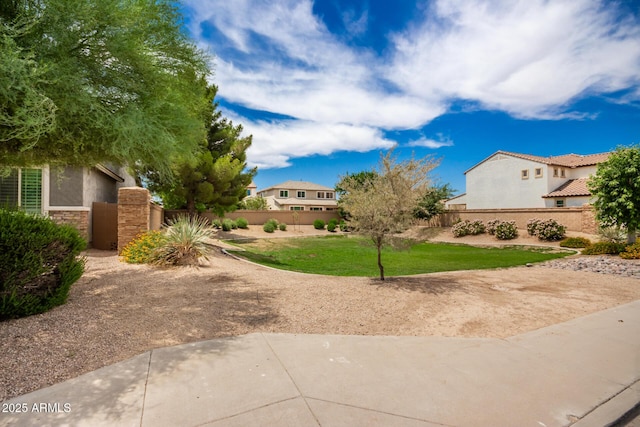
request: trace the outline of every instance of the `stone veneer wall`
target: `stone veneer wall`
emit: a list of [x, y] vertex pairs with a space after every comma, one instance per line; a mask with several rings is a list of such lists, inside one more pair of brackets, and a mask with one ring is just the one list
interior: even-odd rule
[[49, 210], [48, 215], [52, 220], [58, 224], [70, 225], [76, 228], [84, 239], [88, 241], [89, 239], [89, 216], [90, 212], [88, 208], [85, 210]]
[[148, 190], [138, 187], [123, 187], [118, 190], [118, 252], [121, 252], [124, 247], [140, 233], [150, 230], [150, 194]]

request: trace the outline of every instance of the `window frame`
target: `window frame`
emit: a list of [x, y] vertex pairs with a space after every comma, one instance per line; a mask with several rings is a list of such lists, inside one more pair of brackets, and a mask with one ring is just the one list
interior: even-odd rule
[[537, 178], [542, 178], [543, 176], [543, 168], [541, 167], [539, 168], [534, 168], [534, 177]]
[[304, 190], [297, 190], [297, 196], [295, 197], [300, 198], [306, 198], [306, 191]]
[[288, 198], [289, 196], [289, 190], [279, 190], [279, 198]]
[[524, 180], [528, 180], [529, 178], [529, 169], [522, 169], [521, 172], [521, 179]]

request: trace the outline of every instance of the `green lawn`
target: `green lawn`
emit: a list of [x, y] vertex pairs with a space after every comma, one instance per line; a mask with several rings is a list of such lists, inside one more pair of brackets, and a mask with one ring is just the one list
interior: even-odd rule
[[[378, 276], [376, 249], [366, 239], [354, 237], [336, 236], [277, 239], [264, 239], [248, 242], [231, 242], [245, 251], [229, 251], [239, 256], [260, 264], [286, 270], [310, 273], [340, 276]], [[499, 268], [509, 267], [544, 261], [569, 255], [573, 253], [566, 251], [558, 252], [557, 248], [530, 248], [522, 247], [484, 248], [465, 245], [426, 242], [414, 244], [407, 250], [384, 249], [382, 257], [382, 262], [385, 268], [385, 274], [389, 276], [397, 276], [446, 271]]]

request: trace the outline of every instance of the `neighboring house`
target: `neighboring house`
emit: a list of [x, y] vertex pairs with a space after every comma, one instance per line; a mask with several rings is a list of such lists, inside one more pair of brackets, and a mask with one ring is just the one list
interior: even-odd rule
[[337, 209], [337, 203], [334, 189], [309, 182], [301, 181], [286, 181], [286, 182], [258, 191], [257, 195], [266, 199], [269, 209], [278, 210], [319, 211], [329, 211]]
[[105, 165], [98, 165], [92, 168], [82, 167], [53, 167], [45, 166], [37, 168], [12, 168], [8, 176], [0, 176], [0, 206], [19, 207], [28, 212], [47, 215], [59, 223], [73, 224], [90, 242], [92, 238], [92, 206], [93, 202], [117, 203], [118, 191], [119, 187], [128, 187], [135, 186], [135, 179], [126, 172], [125, 168]]
[[590, 202], [591, 196], [586, 184], [589, 177], [596, 172], [597, 164], [606, 160], [610, 153], [584, 155], [570, 154], [558, 156], [545, 157], [501, 151], [498, 151], [465, 172], [466, 180], [466, 193], [448, 201], [446, 205], [452, 208], [464, 205], [468, 209], [533, 208], [558, 207], [578, 207]]
[[247, 190], [246, 197], [255, 197], [257, 194], [257, 186], [253, 181], [247, 186]]

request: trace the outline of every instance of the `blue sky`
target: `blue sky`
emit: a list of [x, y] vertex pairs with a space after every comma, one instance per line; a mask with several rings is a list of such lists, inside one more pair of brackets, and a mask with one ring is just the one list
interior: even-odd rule
[[441, 162], [432, 175], [435, 182], [451, 184], [459, 193], [465, 191], [464, 171], [498, 150], [546, 156], [571, 153], [590, 154], [608, 151], [619, 145], [640, 144], [640, 0], [435, 0], [429, 1], [381, 0], [183, 0], [186, 28], [199, 46], [214, 55], [212, 81], [219, 86], [218, 98], [223, 114], [254, 136], [247, 160], [260, 171], [254, 180], [260, 189], [289, 179], [310, 181], [332, 187], [343, 174], [375, 168], [381, 152], [397, 144], [398, 158], [433, 156]]

